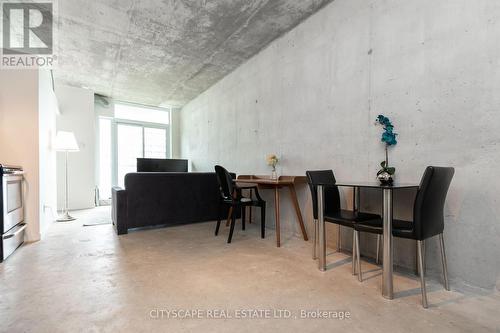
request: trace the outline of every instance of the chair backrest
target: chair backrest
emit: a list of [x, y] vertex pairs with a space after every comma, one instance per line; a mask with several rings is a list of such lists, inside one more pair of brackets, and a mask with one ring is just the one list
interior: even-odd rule
[[317, 171], [306, 171], [306, 174], [312, 198], [313, 214], [314, 219], [318, 218], [317, 184], [329, 185], [324, 188], [324, 194], [325, 198], [324, 203], [325, 213], [332, 213], [340, 211], [340, 196], [339, 191], [337, 186], [335, 186], [336, 182], [333, 171], [331, 170], [319, 170]]
[[444, 207], [447, 194], [450, 184], [454, 174], [454, 168], [450, 167], [440, 167], [428, 166], [425, 171], [421, 181], [419, 189], [417, 193], [414, 205], [414, 232], [417, 240], [423, 240], [442, 233], [444, 229]]
[[233, 176], [223, 167], [219, 165], [215, 165], [215, 170], [219, 184], [220, 191], [222, 199], [228, 200], [232, 200], [233, 196], [232, 196], [234, 191], [233, 180]]

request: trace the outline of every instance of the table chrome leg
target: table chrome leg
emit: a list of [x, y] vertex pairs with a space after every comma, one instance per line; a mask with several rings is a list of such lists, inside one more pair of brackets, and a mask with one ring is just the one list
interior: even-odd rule
[[376, 264], [379, 264], [380, 262], [380, 247], [381, 235], [377, 235], [377, 241], [376, 258]]
[[312, 256], [313, 260], [317, 259], [317, 247], [318, 241], [317, 243], [318, 233], [318, 220], [316, 219], [313, 220], [314, 234], [313, 243]]
[[324, 209], [324, 189], [322, 185], [318, 185], [317, 190], [318, 211], [319, 233], [318, 232], [319, 240], [319, 259], [318, 263], [320, 271], [326, 271], [326, 245], [325, 232]]
[[362, 274], [360, 256], [360, 244], [359, 235], [359, 231], [355, 231], [356, 247], [356, 260], [357, 264], [358, 278], [359, 282], [362, 282]]
[[353, 190], [354, 192], [354, 210], [355, 212], [359, 212], [360, 210], [360, 188], [356, 187], [355, 186]]
[[356, 236], [356, 232], [353, 228], [352, 250], [352, 275], [356, 275], [356, 265], [357, 255]]
[[341, 227], [342, 226], [338, 225], [338, 228], [337, 233], [338, 231], [337, 240], [337, 251], [340, 252], [341, 248]]
[[392, 189], [385, 188], [383, 191], [383, 258], [382, 295], [386, 298], [393, 299], [393, 255], [392, 226]]

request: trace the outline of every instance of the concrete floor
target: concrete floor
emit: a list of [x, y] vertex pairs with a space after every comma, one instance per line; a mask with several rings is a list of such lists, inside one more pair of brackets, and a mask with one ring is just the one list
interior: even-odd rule
[[[351, 332], [457, 332], [500, 331], [500, 297], [499, 293], [445, 291], [437, 280], [428, 282], [430, 308], [425, 310], [421, 307], [419, 284], [415, 276], [395, 274], [395, 299], [391, 301], [381, 298], [381, 268], [363, 261], [364, 282], [360, 283], [352, 275], [349, 255], [334, 253], [328, 256], [329, 268], [326, 273], [319, 272], [315, 261], [310, 258], [311, 244], [298, 239], [289, 240], [280, 248], [276, 248], [272, 230], [264, 241], [258, 237], [258, 225], [252, 225], [244, 232], [237, 228], [231, 245], [226, 244], [227, 229], [223, 229], [219, 237], [213, 237], [215, 223], [207, 223], [140, 231], [117, 237], [110, 224], [82, 228], [82, 223], [107, 219], [109, 212], [107, 207], [75, 213], [80, 218], [74, 222], [54, 224], [43, 241], [24, 246], [0, 266], [0, 332], [193, 332], [277, 332], [330, 332], [335, 329], [347, 329]], [[290, 311], [291, 319], [172, 319], [164, 312], [163, 320], [151, 318], [151, 310], [227, 310], [228, 315], [237, 316], [236, 309], [281, 309]], [[300, 310], [348, 311], [351, 317], [347, 319], [300, 319]]]

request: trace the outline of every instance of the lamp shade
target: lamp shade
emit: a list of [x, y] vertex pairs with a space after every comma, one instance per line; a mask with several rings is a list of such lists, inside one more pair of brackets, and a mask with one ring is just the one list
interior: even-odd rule
[[56, 136], [55, 145], [55, 150], [58, 151], [71, 152], [75, 152], [79, 151], [79, 147], [76, 140], [75, 136], [73, 132], [63, 131], [58, 131]]

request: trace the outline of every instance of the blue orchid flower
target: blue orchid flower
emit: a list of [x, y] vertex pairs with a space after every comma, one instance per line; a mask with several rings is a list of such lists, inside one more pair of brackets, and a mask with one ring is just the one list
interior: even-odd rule
[[392, 146], [397, 144], [397, 140], [396, 139], [397, 133], [393, 133], [394, 127], [388, 118], [382, 115], [378, 115], [376, 121], [382, 125], [384, 126], [384, 131], [382, 135], [381, 140], [382, 142], [386, 143], [387, 146]]

